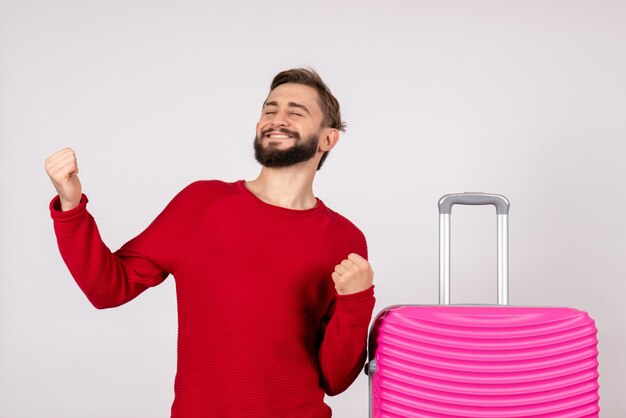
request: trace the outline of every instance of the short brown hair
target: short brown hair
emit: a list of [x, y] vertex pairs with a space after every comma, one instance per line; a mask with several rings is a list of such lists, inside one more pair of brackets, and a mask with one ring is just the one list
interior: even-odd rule
[[[276, 75], [272, 81], [270, 87], [270, 92], [280, 85], [290, 83], [306, 85], [313, 88], [317, 91], [319, 104], [323, 114], [322, 126], [336, 129], [342, 132], [346, 130], [346, 123], [341, 119], [340, 106], [337, 100], [332, 94], [327, 86], [316, 71], [310, 68], [295, 68], [289, 70], [283, 71]], [[327, 156], [328, 152], [325, 152], [320, 161], [317, 169], [320, 169]]]

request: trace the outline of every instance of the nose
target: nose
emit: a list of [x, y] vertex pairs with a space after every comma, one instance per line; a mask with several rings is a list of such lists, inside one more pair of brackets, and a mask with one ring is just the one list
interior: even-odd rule
[[270, 126], [273, 128], [288, 126], [289, 125], [289, 121], [287, 117], [285, 112], [279, 111], [272, 115], [270, 122]]

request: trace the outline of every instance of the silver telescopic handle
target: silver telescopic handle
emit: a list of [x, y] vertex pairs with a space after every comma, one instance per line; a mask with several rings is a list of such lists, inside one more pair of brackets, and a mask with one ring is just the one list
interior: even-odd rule
[[497, 218], [497, 260], [498, 268], [497, 273], [498, 299], [498, 305], [509, 305], [508, 253], [508, 217], [510, 202], [503, 195], [478, 193], [445, 194], [439, 201], [439, 215], [440, 219], [439, 228], [439, 305], [450, 305], [450, 218], [452, 206], [456, 204], [471, 205], [483, 205], [490, 204], [496, 206]]

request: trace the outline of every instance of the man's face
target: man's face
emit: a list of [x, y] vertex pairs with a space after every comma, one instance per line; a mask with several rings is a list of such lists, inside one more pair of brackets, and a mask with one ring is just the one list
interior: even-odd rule
[[318, 151], [319, 136], [321, 131], [322, 112], [318, 102], [318, 94], [314, 88], [299, 84], [288, 83], [279, 86], [271, 91], [263, 106], [261, 117], [256, 127], [256, 135], [254, 143], [255, 157], [259, 163], [267, 167], [286, 167], [309, 160], [315, 156]]

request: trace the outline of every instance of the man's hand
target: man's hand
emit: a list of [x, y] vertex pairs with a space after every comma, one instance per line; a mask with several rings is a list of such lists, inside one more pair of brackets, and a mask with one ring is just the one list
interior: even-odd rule
[[82, 194], [82, 187], [78, 175], [78, 168], [76, 156], [73, 150], [69, 148], [65, 148], [46, 159], [45, 168], [60, 198], [61, 206], [61, 211], [68, 211], [78, 206], [80, 202]]
[[368, 289], [373, 284], [373, 271], [368, 261], [357, 254], [351, 253], [349, 256], [336, 266], [332, 276], [338, 294], [343, 295], [357, 293]]

